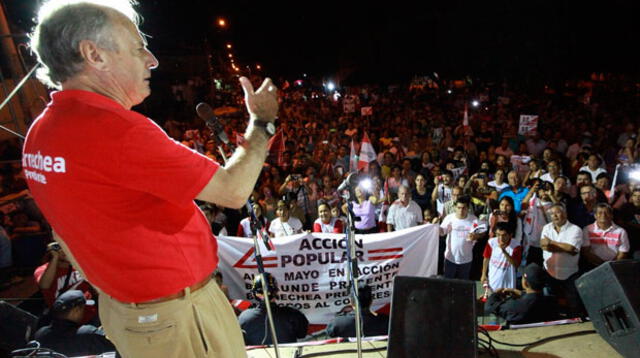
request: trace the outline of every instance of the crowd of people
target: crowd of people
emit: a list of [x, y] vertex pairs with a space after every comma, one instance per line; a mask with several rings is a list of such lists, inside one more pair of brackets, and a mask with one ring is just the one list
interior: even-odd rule
[[[341, 89], [341, 97], [310, 88], [288, 87], [282, 91], [277, 134], [252, 195], [253, 209], [274, 240], [305, 231], [343, 233], [348, 226], [346, 216], [351, 212], [357, 219], [354, 229], [359, 235], [398, 230], [422, 224], [440, 225], [441, 243], [439, 272], [447, 278], [476, 279], [485, 285], [488, 299], [487, 308], [515, 322], [539, 320], [542, 316], [509, 312], [505, 298], [538, 297], [547, 286], [545, 297], [556, 297], [561, 311], [578, 316], [585, 313], [573, 283], [582, 274], [607, 261], [637, 257], [640, 246], [640, 179], [638, 170], [640, 135], [637, 94], [604, 81], [591, 81], [588, 102], [571, 86], [541, 93], [479, 86], [458, 89], [442, 81], [439, 88], [416, 88], [407, 86], [364, 86]], [[0, 242], [0, 278], [5, 288], [20, 281], [12, 253], [26, 235], [48, 234], [49, 226], [29, 195], [22, 170], [18, 141], [4, 141], [0, 158], [7, 161], [1, 173]], [[71, 289], [80, 289], [88, 300], [97, 294], [65, 258], [65, 254], [54, 245], [48, 249], [42, 265], [33, 273], [52, 313], [59, 298]], [[232, 149], [209, 137], [208, 129], [192, 120], [165, 122], [166, 131], [187, 146], [222, 163], [221, 153]], [[256, 235], [245, 210], [226, 209], [219, 205], [200, 203], [215, 233], [245, 237]], [[353, 169], [352, 145], [360, 153], [365, 133], [378, 156], [359, 170], [360, 181], [349, 199], [336, 189]], [[225, 129], [229, 137], [241, 142], [245, 119], [231, 115], [226, 117]], [[525, 135], [517, 131], [520, 114], [538, 114], [537, 130]], [[95, 308], [86, 306], [80, 318], [74, 310], [74, 322], [98, 324]], [[235, 99], [233, 105], [242, 104], [239, 92], [224, 95]], [[292, 340], [303, 337], [301, 325]], [[475, 108], [469, 100], [482, 97]], [[362, 116], [361, 107], [372, 108]]]

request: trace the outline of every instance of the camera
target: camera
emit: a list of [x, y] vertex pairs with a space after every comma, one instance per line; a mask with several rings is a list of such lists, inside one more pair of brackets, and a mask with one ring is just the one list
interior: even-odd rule
[[297, 181], [301, 179], [301, 176], [297, 174], [292, 174], [291, 176], [292, 180]]

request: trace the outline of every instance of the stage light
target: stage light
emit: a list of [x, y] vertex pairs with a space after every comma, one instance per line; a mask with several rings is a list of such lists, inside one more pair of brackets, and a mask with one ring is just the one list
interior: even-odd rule
[[452, 94], [452, 90], [448, 89], [450, 90], [447, 90], [448, 95], [449, 94]]
[[222, 27], [222, 28], [226, 27], [227, 24], [225, 19], [223, 18], [219, 18], [217, 21], [218, 26]]
[[637, 169], [632, 171], [629, 174], [629, 178], [635, 181], [640, 181], [640, 170]]
[[365, 178], [360, 181], [358, 185], [362, 188], [368, 192], [372, 192], [371, 191], [373, 187], [373, 183], [371, 179], [369, 178]]
[[474, 107], [478, 107], [480, 103], [478, 102], [480, 101], [474, 100], [472, 102], [472, 106]]
[[228, 44], [226, 45], [227, 49], [231, 49], [232, 47], [232, 45], [230, 44]]
[[333, 91], [335, 88], [335, 84], [332, 82], [328, 82], [327, 84], [327, 88], [329, 91]]

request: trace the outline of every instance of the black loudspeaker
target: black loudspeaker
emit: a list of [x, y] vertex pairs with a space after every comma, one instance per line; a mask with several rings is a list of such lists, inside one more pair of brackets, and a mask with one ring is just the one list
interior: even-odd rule
[[474, 281], [434, 278], [396, 276], [394, 280], [387, 358], [420, 357], [459, 358], [472, 358], [477, 356], [476, 288]]
[[576, 286], [595, 328], [602, 338], [606, 341], [619, 353], [625, 357], [638, 357], [640, 350], [640, 261], [625, 260], [604, 263], [595, 269], [585, 274], [576, 281]]
[[0, 348], [3, 348], [9, 351], [25, 347], [27, 343], [35, 332], [34, 331], [37, 325], [37, 317], [10, 304], [4, 301], [0, 300]]

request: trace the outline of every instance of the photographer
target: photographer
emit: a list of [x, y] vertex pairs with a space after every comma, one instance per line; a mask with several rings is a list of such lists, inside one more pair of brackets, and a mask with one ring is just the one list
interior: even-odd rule
[[298, 218], [305, 226], [311, 223], [310, 216], [309, 217], [311, 211], [309, 207], [310, 203], [309, 194], [312, 193], [311, 189], [300, 174], [289, 174], [286, 178], [284, 183], [280, 187], [278, 191], [281, 196], [286, 196], [291, 205], [289, 209], [292, 215]]
[[[34, 277], [44, 297], [46, 305], [51, 308], [58, 297], [68, 290], [80, 290], [90, 299], [97, 299], [97, 294], [95, 290], [84, 278], [81, 273], [74, 268], [68, 260], [65, 253], [57, 242], [53, 242], [48, 245], [46, 257], [49, 261], [37, 268], [34, 273]], [[86, 323], [97, 319], [97, 309], [94, 305], [84, 309], [84, 316], [81, 323]]]
[[542, 268], [534, 262], [525, 267], [521, 282], [524, 290], [510, 289], [499, 289], [489, 297], [485, 305], [485, 311], [488, 315], [492, 313], [506, 320], [510, 324], [520, 324], [549, 321], [556, 318], [557, 315], [554, 302], [544, 296], [542, 291], [545, 285], [546, 275]]
[[107, 352], [115, 351], [115, 347], [112, 342], [107, 339], [103, 330], [93, 325], [83, 325], [83, 317], [86, 316], [86, 311], [90, 306], [82, 292], [78, 290], [69, 290], [58, 297], [55, 301], [51, 310], [53, 318], [51, 324], [40, 328], [35, 334], [35, 338], [42, 346], [70, 356], [98, 355]]

